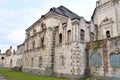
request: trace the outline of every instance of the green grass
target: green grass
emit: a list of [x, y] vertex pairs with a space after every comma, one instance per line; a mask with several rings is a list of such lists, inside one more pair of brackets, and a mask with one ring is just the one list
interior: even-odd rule
[[[35, 75], [21, 72], [17, 72], [9, 70], [10, 69], [0, 69], [0, 74], [4, 75], [7, 79], [8, 80], [70, 80], [68, 79], [62, 78], [52, 77], [48, 77]], [[81, 80], [96, 80], [98, 79], [84, 78], [82, 79], [78, 79]]]
[[96, 80], [98, 79], [87, 78], [85, 78], [83, 79], [81, 80]]
[[21, 72], [17, 72], [11, 71], [8, 69], [0, 69], [0, 73], [6, 77], [7, 79], [8, 80], [66, 80], [68, 79], [54, 77], [47, 77], [41, 76], [30, 74], [25, 73]]

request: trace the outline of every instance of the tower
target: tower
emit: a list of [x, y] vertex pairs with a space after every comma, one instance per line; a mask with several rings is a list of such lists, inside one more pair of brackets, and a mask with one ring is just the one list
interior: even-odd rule
[[94, 22], [98, 27], [98, 33], [99, 39], [103, 39], [115, 37], [119, 36], [120, 32], [120, 30], [119, 25], [120, 27], [119, 21], [120, 23], [119, 17], [120, 19], [119, 14], [120, 16], [119, 12], [120, 8], [119, 9], [120, 4], [118, 0], [98, 0], [96, 3], [96, 7], [93, 14], [92, 18]]

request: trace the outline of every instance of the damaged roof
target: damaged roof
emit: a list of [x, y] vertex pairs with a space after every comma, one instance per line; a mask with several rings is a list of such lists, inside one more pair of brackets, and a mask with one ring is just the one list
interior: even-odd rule
[[43, 19], [50, 11], [57, 14], [67, 17], [73, 20], [73, 19], [77, 19], [80, 20], [82, 18], [65, 7], [61, 5], [62, 6], [60, 6], [56, 8], [55, 7], [51, 8], [49, 12], [44, 15], [43, 14], [39, 20], [38, 20], [28, 28], [27, 27], [26, 31], [32, 28], [32, 26], [33, 28], [35, 24], [36, 25], [39, 21], [40, 23], [41, 19]]
[[71, 19], [80, 19], [80, 16], [79, 16], [68, 9], [63, 6], [60, 6], [56, 8], [54, 7], [49, 10], [51, 11], [58, 14], [68, 17]]

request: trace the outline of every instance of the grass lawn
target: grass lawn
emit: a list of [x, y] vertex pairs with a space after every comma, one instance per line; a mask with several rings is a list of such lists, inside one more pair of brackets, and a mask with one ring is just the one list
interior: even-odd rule
[[[9, 69], [0, 69], [0, 74], [4, 75], [7, 79], [8, 80], [70, 80], [68, 79], [63, 78], [51, 77], [47, 77], [41, 76], [30, 74], [25, 73], [21, 72], [10, 71]], [[82, 80], [98, 80], [96, 79], [84, 78], [86, 79], [79, 79]]]
[[45, 77], [31, 74], [29, 74], [21, 72], [17, 72], [11, 71], [8, 69], [0, 69], [0, 73], [6, 77], [7, 79], [8, 80], [68, 80], [63, 78], [49, 77]]

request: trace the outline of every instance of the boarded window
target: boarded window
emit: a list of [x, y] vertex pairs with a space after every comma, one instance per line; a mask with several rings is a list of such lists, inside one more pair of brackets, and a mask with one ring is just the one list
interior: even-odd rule
[[99, 54], [93, 53], [91, 56], [90, 61], [92, 66], [102, 66], [102, 56]]
[[120, 54], [116, 54], [114, 53], [110, 55], [110, 66], [113, 67], [120, 67]]
[[39, 57], [39, 67], [42, 67], [43, 62], [42, 57]]
[[17, 62], [16, 63], [18, 66], [21, 65], [21, 61], [23, 61], [21, 59], [17, 59]]
[[64, 66], [65, 64], [65, 59], [63, 55], [61, 58], [61, 66]]

